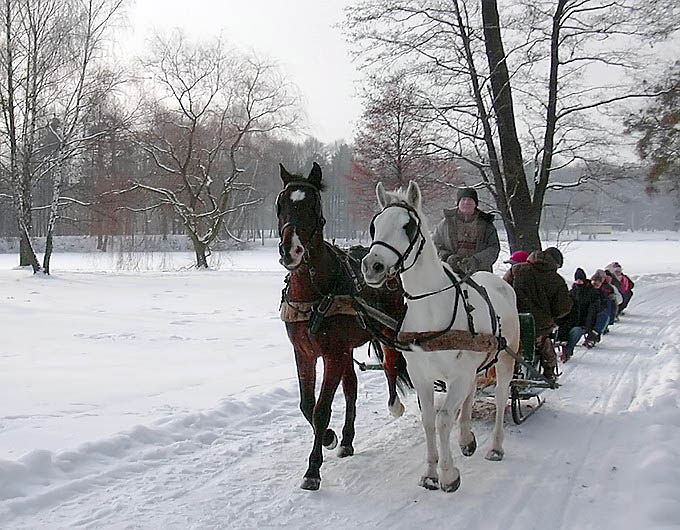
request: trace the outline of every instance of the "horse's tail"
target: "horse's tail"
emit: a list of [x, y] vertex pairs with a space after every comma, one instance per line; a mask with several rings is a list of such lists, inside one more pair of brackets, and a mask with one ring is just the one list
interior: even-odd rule
[[[406, 396], [414, 387], [407, 369], [407, 362], [402, 353], [397, 350], [398, 356], [396, 362], [397, 373], [396, 384], [398, 392], [403, 396]], [[384, 364], [384, 354], [381, 343], [377, 339], [373, 339], [371, 344], [375, 353], [383, 366]]]

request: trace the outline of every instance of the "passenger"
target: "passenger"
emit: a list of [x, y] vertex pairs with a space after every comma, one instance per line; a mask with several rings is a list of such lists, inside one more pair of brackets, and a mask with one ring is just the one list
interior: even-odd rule
[[618, 314], [620, 305], [623, 303], [623, 297], [621, 293], [614, 280], [614, 276], [610, 271], [604, 270], [605, 274], [605, 278], [607, 283], [613, 291], [615, 304], [611, 312], [610, 321], [610, 326], [618, 320]]
[[598, 269], [591, 278], [592, 285], [600, 292], [601, 302], [601, 309], [596, 318], [596, 322], [594, 330], [595, 334], [592, 338], [596, 343], [600, 341], [602, 335], [608, 333], [608, 329], [612, 313], [615, 309], [615, 300], [611, 297], [615, 297], [613, 290], [610, 285], [606, 282], [606, 275], [603, 270]]
[[606, 266], [605, 270], [609, 270], [611, 272], [618, 283], [623, 300], [622, 304], [619, 305], [619, 315], [625, 310], [633, 295], [634, 282], [622, 271], [622, 266], [617, 262], [613, 262]]
[[505, 263], [513, 265], [526, 262], [527, 258], [528, 258], [529, 254], [528, 252], [521, 250], [513, 252], [509, 259], [504, 261]]
[[435, 228], [433, 238], [440, 259], [450, 265], [453, 270], [459, 273], [470, 273], [482, 270], [483, 271], [493, 272], [493, 265], [497, 259], [500, 252], [500, 245], [496, 229], [493, 223], [493, 215], [482, 211], [477, 208], [479, 203], [476, 190], [472, 188], [462, 188], [457, 192], [457, 207], [453, 209], [444, 209], [444, 217]]
[[537, 347], [541, 353], [541, 362], [544, 376], [552, 380], [556, 379], [557, 358], [550, 335], [556, 325], [556, 320], [568, 314], [573, 304], [566, 283], [557, 270], [563, 263], [562, 253], [556, 248], [552, 247], [542, 251], [535, 251], [530, 254], [526, 262], [514, 265], [504, 274], [504, 279], [512, 285], [517, 295], [517, 307], [519, 312], [531, 313], [534, 317], [536, 328], [536, 341]]
[[572, 357], [574, 348], [582, 336], [586, 336], [585, 343], [586, 347], [593, 347], [595, 343], [593, 333], [595, 327], [597, 314], [600, 312], [603, 299], [598, 291], [587, 278], [583, 268], [577, 268], [574, 275], [574, 282], [570, 291], [570, 295], [573, 301], [573, 305], [569, 314], [558, 321], [559, 327], [558, 340], [564, 343], [560, 357], [562, 362], [566, 362]]

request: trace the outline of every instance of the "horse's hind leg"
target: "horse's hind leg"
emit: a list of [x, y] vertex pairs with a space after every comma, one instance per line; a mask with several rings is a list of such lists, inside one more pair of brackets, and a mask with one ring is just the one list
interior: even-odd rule
[[345, 355], [338, 355], [336, 359], [324, 358], [324, 378], [319, 395], [313, 413], [314, 443], [309, 458], [309, 465], [300, 488], [310, 490], [317, 490], [320, 485], [320, 468], [323, 462], [322, 445], [329, 445], [329, 436], [337, 440], [334, 433], [328, 427], [330, 421], [332, 401], [346, 367]]
[[459, 442], [462, 454], [465, 456], [471, 456], [475, 453], [477, 446], [475, 436], [471, 429], [471, 414], [476, 392], [476, 385], [474, 381], [470, 390], [461, 407], [459, 422]]
[[495, 423], [492, 435], [492, 445], [485, 458], [492, 461], [501, 461], [504, 455], [503, 445], [504, 433], [504, 415], [510, 393], [510, 382], [513, 376], [514, 368], [514, 359], [506, 353], [502, 351], [496, 364], [496, 373], [495, 404], [496, 408]]
[[342, 432], [342, 438], [338, 452], [339, 457], [346, 457], [354, 454], [353, 441], [355, 434], [356, 400], [357, 400], [357, 378], [352, 361], [347, 365], [344, 373], [342, 377], [342, 386], [346, 404], [345, 421]]

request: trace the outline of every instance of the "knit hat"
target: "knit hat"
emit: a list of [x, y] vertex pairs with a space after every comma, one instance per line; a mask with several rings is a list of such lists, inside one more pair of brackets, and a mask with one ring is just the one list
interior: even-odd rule
[[555, 262], [558, 268], [562, 267], [563, 263], [563, 256], [560, 250], [555, 247], [550, 247], [545, 249], [544, 253], [550, 256]]
[[460, 188], [457, 193], [457, 205], [461, 199], [466, 197], [474, 199], [476, 205], [479, 204], [477, 192], [474, 188]]
[[577, 268], [575, 271], [574, 276], [575, 281], [585, 281], [586, 279], [586, 275], [585, 271], [581, 268]]
[[604, 283], [606, 279], [606, 275], [603, 270], [599, 269], [593, 274], [590, 281]]
[[513, 264], [522, 263], [526, 262], [527, 258], [528, 258], [529, 254], [528, 252], [522, 250], [518, 250], [513, 253], [508, 260], [505, 260], [504, 263]]

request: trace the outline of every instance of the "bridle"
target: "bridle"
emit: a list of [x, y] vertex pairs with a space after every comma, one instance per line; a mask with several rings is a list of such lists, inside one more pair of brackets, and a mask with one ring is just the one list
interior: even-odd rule
[[[369, 231], [372, 241], [369, 250], [376, 246], [381, 246], [386, 248], [392, 252], [398, 257], [397, 261], [393, 267], [397, 273], [402, 273], [408, 270], [414, 266], [423, 250], [426, 240], [422, 232], [420, 217], [415, 209], [405, 202], [395, 202], [387, 205], [378, 213], [373, 217], [370, 224]], [[377, 217], [390, 207], [398, 207], [406, 210], [409, 216], [409, 222], [404, 226], [409, 241], [409, 245], [403, 254], [393, 246], [383, 241], [374, 240], [375, 232], [375, 226], [374, 222]], [[407, 266], [405, 264], [407, 260], [416, 247], [419, 240], [421, 240], [411, 264]]]
[[[279, 218], [281, 211], [281, 207], [280, 203], [281, 199], [288, 190], [296, 187], [310, 188], [314, 193], [315, 201], [313, 209], [316, 219], [314, 227], [309, 238], [311, 241], [317, 233], [322, 231], [326, 221], [322, 211], [320, 191], [316, 185], [303, 181], [295, 181], [287, 184], [278, 195], [276, 201], [276, 208], [277, 218]], [[294, 222], [285, 222], [279, 229], [279, 253], [282, 254], [283, 243], [282, 238], [286, 229], [290, 227], [297, 228]]]

